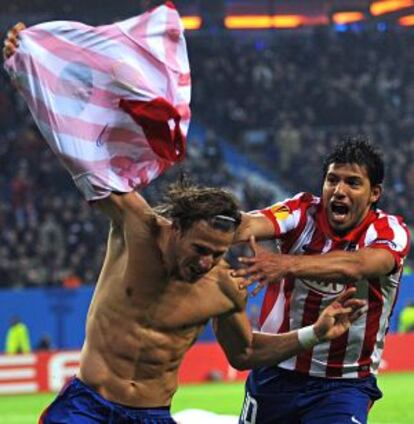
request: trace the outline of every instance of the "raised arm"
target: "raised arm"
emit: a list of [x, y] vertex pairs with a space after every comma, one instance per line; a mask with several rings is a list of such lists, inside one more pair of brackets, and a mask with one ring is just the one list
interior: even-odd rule
[[218, 317], [214, 321], [214, 327], [217, 339], [222, 347], [231, 365], [237, 369], [247, 369], [274, 365], [304, 350], [310, 349], [317, 344], [338, 337], [348, 330], [352, 323], [362, 315], [365, 302], [351, 297], [356, 293], [356, 288], [350, 288], [343, 293], [323, 311], [315, 324], [309, 327], [287, 333], [276, 335], [252, 332], [245, 311], [240, 311]]

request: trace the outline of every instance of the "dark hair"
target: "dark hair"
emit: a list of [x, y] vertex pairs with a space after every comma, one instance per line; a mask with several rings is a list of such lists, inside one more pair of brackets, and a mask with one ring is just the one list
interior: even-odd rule
[[205, 220], [214, 228], [224, 231], [235, 231], [240, 224], [241, 220], [240, 206], [234, 195], [227, 191], [219, 188], [207, 187], [199, 186], [192, 183], [186, 178], [181, 178], [180, 181], [170, 185], [164, 198], [164, 203], [155, 208], [156, 212], [171, 219], [183, 231], [187, 231], [196, 221]]
[[323, 177], [325, 179], [329, 165], [334, 164], [350, 164], [355, 163], [366, 168], [370, 182], [372, 186], [381, 184], [384, 179], [384, 164], [382, 152], [371, 143], [369, 137], [362, 135], [357, 136], [345, 136], [341, 138], [341, 142], [335, 148], [333, 152], [328, 155], [324, 162], [323, 171]]

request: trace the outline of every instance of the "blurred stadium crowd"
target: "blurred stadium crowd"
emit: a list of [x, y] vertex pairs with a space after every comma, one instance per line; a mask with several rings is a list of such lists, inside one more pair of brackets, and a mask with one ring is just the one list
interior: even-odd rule
[[[146, 190], [146, 197], [153, 203], [157, 201], [162, 188], [184, 170], [201, 183], [228, 187], [238, 195], [245, 209], [254, 209], [266, 206], [276, 199], [270, 185], [276, 183], [290, 193], [308, 190], [316, 193], [320, 191], [322, 158], [341, 135], [365, 133], [384, 149], [387, 166], [387, 181], [381, 207], [390, 212], [402, 214], [413, 225], [414, 192], [414, 51], [408, 47], [413, 43], [414, 33], [393, 31], [347, 32], [342, 33], [329, 30], [319, 30], [309, 33], [278, 33], [277, 37], [243, 38], [223, 34], [218, 37], [203, 35], [188, 38], [193, 77], [193, 120], [206, 129], [204, 140], [189, 139], [188, 159]], [[66, 173], [43, 141], [22, 101], [11, 86], [5, 73], [0, 70], [0, 287], [45, 284], [71, 286], [95, 282], [105, 249], [107, 223], [99, 213], [83, 201]], [[241, 177], [232, 172], [221, 151], [220, 138], [226, 138], [241, 153], [272, 177], [268, 187], [257, 188], [250, 177]]]

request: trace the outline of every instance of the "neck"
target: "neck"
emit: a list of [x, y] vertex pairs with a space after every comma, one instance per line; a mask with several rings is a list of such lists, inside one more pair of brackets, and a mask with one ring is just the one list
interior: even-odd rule
[[159, 246], [161, 253], [163, 263], [166, 271], [169, 276], [174, 274], [177, 268], [177, 264], [174, 246], [174, 236], [171, 223], [160, 228], [159, 241]]

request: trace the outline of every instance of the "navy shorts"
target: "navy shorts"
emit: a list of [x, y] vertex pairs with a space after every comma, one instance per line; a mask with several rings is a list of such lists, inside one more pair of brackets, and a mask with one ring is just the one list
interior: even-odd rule
[[78, 379], [74, 378], [61, 392], [48, 408], [45, 410], [39, 420], [39, 424], [149, 424], [177, 424], [171, 417], [169, 407], [151, 408], [134, 408], [125, 406], [106, 400], [96, 392]]
[[382, 393], [377, 386], [375, 376], [357, 379], [329, 379], [309, 376], [275, 367], [255, 369], [251, 372], [246, 382], [246, 393], [239, 424], [366, 424], [369, 409], [374, 401], [382, 397]]

